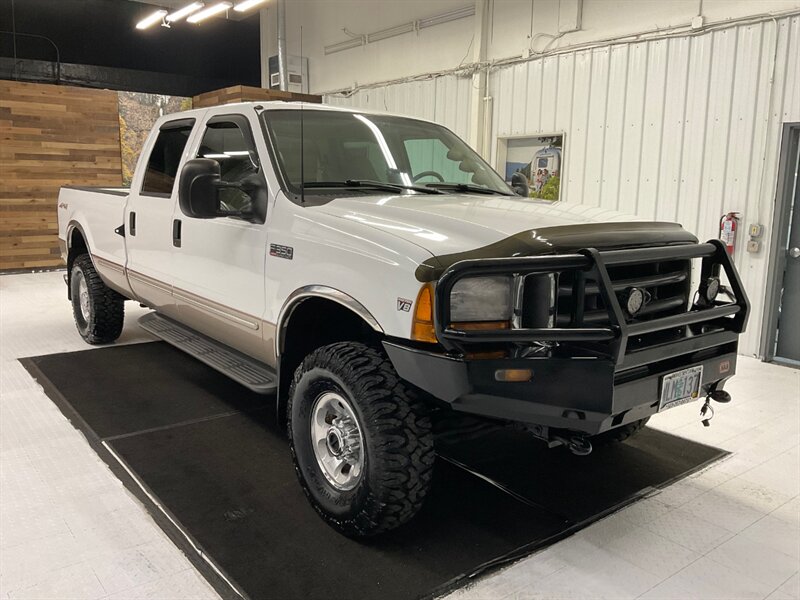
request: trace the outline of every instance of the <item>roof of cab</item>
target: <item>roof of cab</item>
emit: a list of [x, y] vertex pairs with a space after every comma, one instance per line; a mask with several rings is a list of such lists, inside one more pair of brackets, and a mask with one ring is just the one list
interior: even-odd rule
[[[247, 102], [233, 103], [210, 107], [198, 108], [166, 115], [159, 119], [159, 125], [165, 121], [191, 117], [199, 118], [209, 111], [219, 114], [234, 112], [238, 109], [243, 109], [260, 107], [264, 110], [313, 110], [318, 110], [364, 114], [387, 115], [402, 117], [408, 117], [407, 115], [400, 115], [384, 111], [366, 110], [359, 108], [344, 107], [318, 103], [275, 101], [251, 101]], [[415, 117], [409, 117], [416, 120], [432, 122], [431, 120]]]

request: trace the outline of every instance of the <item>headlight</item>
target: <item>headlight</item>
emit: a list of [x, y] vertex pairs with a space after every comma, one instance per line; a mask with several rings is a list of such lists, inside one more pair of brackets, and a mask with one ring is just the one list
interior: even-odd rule
[[472, 277], [459, 280], [452, 288], [450, 299], [451, 321], [460, 323], [467, 322], [509, 322], [512, 317], [512, 278], [508, 276], [491, 276], [487, 277]]

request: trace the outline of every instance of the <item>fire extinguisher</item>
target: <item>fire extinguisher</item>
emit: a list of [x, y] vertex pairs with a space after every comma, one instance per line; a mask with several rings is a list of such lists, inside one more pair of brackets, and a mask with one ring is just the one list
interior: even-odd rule
[[734, 255], [736, 235], [740, 218], [740, 213], [736, 212], [729, 212], [722, 216], [720, 221], [719, 238], [725, 246], [728, 253], [731, 257]]

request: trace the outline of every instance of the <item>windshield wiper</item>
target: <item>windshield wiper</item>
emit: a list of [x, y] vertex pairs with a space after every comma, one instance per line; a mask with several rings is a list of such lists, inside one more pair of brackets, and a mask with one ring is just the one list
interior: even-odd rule
[[446, 182], [442, 183], [430, 183], [425, 185], [430, 188], [444, 190], [452, 190], [460, 192], [485, 194], [494, 195], [513, 196], [514, 194], [477, 185], [462, 183], [455, 183]]
[[398, 184], [377, 181], [373, 180], [355, 179], [350, 179], [342, 181], [321, 181], [305, 182], [303, 187], [310, 188], [353, 188], [376, 189], [388, 191], [399, 192], [407, 190], [430, 194], [442, 194], [442, 191], [428, 187]]

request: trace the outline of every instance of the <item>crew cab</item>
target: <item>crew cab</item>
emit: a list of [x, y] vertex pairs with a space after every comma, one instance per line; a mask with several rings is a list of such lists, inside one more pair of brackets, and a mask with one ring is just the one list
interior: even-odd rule
[[453, 414], [525, 429], [548, 444], [586, 455], [597, 443], [622, 440], [640, 429], [652, 415], [692, 400], [730, 401], [722, 386], [735, 372], [738, 336], [745, 328], [749, 303], [726, 248], [716, 240], [702, 243], [676, 223], [644, 221], [575, 204], [529, 199], [525, 176], [516, 175], [510, 186], [475, 152], [447, 128], [424, 120], [326, 106], [270, 102], [235, 104], [162, 116], [143, 146], [130, 189], [63, 187], [58, 202], [59, 237], [67, 266], [66, 283], [79, 333], [90, 344], [112, 343], [121, 333], [126, 299], [153, 309], [138, 321], [143, 328], [257, 392], [274, 395], [280, 421], [285, 423], [299, 481], [312, 505], [327, 522], [348, 536], [371, 536], [404, 524], [419, 510], [432, 482], [436, 423], [451, 423]]

